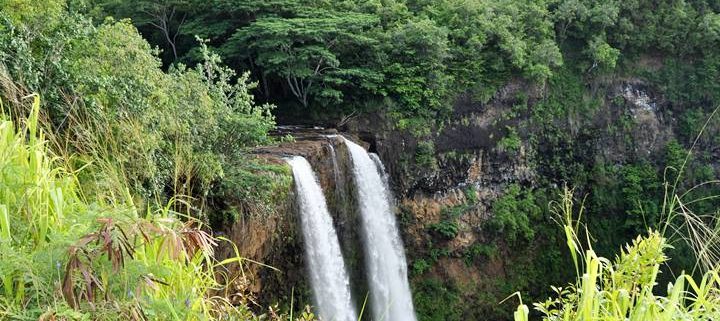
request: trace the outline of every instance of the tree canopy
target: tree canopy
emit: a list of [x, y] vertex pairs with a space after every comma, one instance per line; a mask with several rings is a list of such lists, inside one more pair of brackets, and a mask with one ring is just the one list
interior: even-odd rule
[[[720, 18], [718, 4], [704, 0], [682, 1], [618, 1], [556, 0], [535, 1], [443, 0], [310, 1], [284, 0], [260, 1], [194, 0], [141, 1], [137, 4], [119, 0], [95, 0], [104, 13], [121, 17], [131, 17], [140, 30], [164, 50], [165, 64], [195, 61], [199, 58], [195, 35], [207, 40], [235, 70], [251, 70], [251, 78], [260, 81], [257, 91], [262, 99], [280, 106], [279, 112], [295, 109], [323, 112], [327, 117], [376, 108], [385, 108], [396, 120], [398, 125], [442, 120], [458, 94], [469, 93], [487, 100], [502, 84], [515, 77], [521, 77], [542, 84], [568, 59], [585, 74], [594, 75], [615, 71], [618, 65], [632, 61], [647, 53], [692, 60], [707, 67], [715, 59], [712, 51], [720, 38]], [[701, 97], [710, 94], [703, 90]]]

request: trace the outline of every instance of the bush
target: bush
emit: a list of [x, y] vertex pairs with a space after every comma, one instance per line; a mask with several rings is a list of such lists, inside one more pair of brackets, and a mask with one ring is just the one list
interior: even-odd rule
[[[474, 203], [462, 204], [450, 207], [443, 208], [441, 211], [441, 221], [437, 223], [431, 224], [428, 226], [431, 231], [447, 240], [455, 238], [460, 231], [460, 228], [458, 222], [459, 217], [468, 211]], [[468, 188], [465, 193], [474, 195], [474, 189]], [[472, 197], [468, 195], [469, 201], [472, 201]]]
[[462, 301], [457, 289], [445, 285], [440, 280], [434, 279], [427, 279], [414, 284], [412, 291], [413, 295], [413, 300], [419, 320], [462, 320], [462, 314], [464, 302]]
[[527, 241], [531, 240], [535, 234], [535, 230], [531, 223], [531, 219], [537, 219], [541, 214], [541, 209], [535, 202], [534, 196], [529, 190], [522, 191], [519, 185], [513, 184], [506, 188], [504, 194], [495, 201], [492, 206], [493, 216], [488, 223], [491, 229], [500, 234], [504, 235], [511, 243], [515, 241], [520, 237]]
[[476, 187], [473, 185], [471, 185], [464, 189], [463, 190], [463, 194], [464, 194], [467, 201], [467, 203], [472, 205], [476, 204], [480, 201], [479, 200]]
[[[705, 320], [716, 319], [720, 314], [720, 298], [715, 294], [720, 288], [720, 274], [715, 270], [710, 270], [704, 274], [698, 282], [690, 275], [680, 273], [673, 283], [668, 284], [666, 296], [659, 295], [655, 288], [661, 267], [668, 259], [664, 253], [670, 246], [666, 243], [666, 239], [657, 231], [650, 231], [644, 236], [639, 236], [626, 246], [613, 261], [596, 255], [589, 243], [584, 252], [575, 229], [578, 225], [573, 221], [572, 214], [573, 204], [570, 193], [567, 192], [558, 212], [564, 216], [565, 223], [564, 227], [570, 252], [573, 258], [577, 274], [577, 281], [564, 288], [553, 288], [556, 296], [544, 302], [534, 304], [535, 308], [542, 316], [544, 320], [648, 320]], [[515, 321], [528, 320], [529, 310], [527, 306], [521, 303], [514, 315]]]
[[661, 187], [661, 180], [658, 176], [656, 169], [648, 163], [642, 162], [642, 163], [623, 166], [621, 170], [622, 180], [622, 185], [621, 190], [622, 198], [628, 202], [626, 212], [628, 216], [625, 222], [625, 226], [629, 228], [636, 234], [645, 231], [649, 228], [653, 228], [658, 224], [660, 209], [658, 206], [659, 201], [651, 196], [654, 195], [660, 195]]
[[417, 165], [425, 169], [437, 169], [437, 161], [435, 155], [435, 146], [433, 141], [428, 140], [418, 142], [417, 147], [415, 153], [415, 161]]
[[[248, 169], [256, 162], [248, 161], [247, 148], [272, 141], [267, 133], [275, 124], [268, 105], [256, 105], [249, 93], [255, 84], [221, 66], [218, 57], [202, 49], [203, 63], [192, 69], [178, 65], [163, 73], [157, 54], [129, 22], [108, 20], [94, 27], [89, 19], [67, 8], [66, 1], [40, 0], [47, 5], [41, 12], [33, 1], [17, 0], [0, 3], [0, 108], [4, 114], [0, 118], [0, 191], [0, 319], [65, 320], [212, 320], [216, 319], [257, 320], [244, 304], [233, 306], [221, 296], [227, 289], [215, 279], [223, 265], [241, 263], [240, 257], [219, 262], [213, 258], [213, 249], [221, 240], [211, 236], [205, 223], [186, 214], [202, 217], [210, 190], [224, 182], [244, 203], [265, 202], [275, 190], [249, 191], [253, 188], [289, 184], [287, 169], [266, 166], [261, 170]], [[38, 91], [44, 99], [28, 106], [25, 96]], [[245, 165], [240, 175], [227, 171], [233, 164], [229, 160]], [[276, 174], [262, 181], [263, 170]], [[223, 180], [228, 172], [238, 185]], [[306, 313], [299, 317], [309, 321], [313, 314]]]
[[522, 142], [515, 128], [508, 126], [506, 127], [508, 134], [498, 141], [498, 149], [503, 152], [511, 154], [516, 154], [520, 149]]
[[465, 250], [463, 254], [466, 265], [471, 266], [476, 259], [480, 257], [490, 258], [497, 255], [498, 248], [494, 245], [475, 243], [470, 246]]
[[[165, 202], [177, 194], [193, 196], [188, 206], [176, 202], [175, 209], [197, 216], [202, 210], [211, 188], [224, 178], [230, 159], [236, 161], [245, 158], [247, 148], [271, 142], [268, 132], [275, 124], [270, 105], [257, 105], [250, 92], [256, 85], [248, 81], [248, 74], [237, 75], [222, 65], [220, 59], [201, 42], [199, 50], [201, 63], [192, 68], [177, 64], [164, 73], [156, 52], [129, 22], [109, 19], [95, 27], [87, 17], [63, 9], [47, 23], [10, 17], [14, 12], [22, 16], [24, 6], [12, 6], [10, 10], [0, 12], [0, 76], [4, 83], [2, 96], [12, 103], [31, 92], [39, 92], [45, 99], [43, 111], [49, 122], [49, 129], [60, 137], [53, 145], [61, 152], [68, 151], [77, 155], [75, 166], [91, 166], [81, 175], [97, 186], [87, 188], [109, 195], [122, 195], [127, 186], [139, 200], [156, 199]], [[26, 110], [15, 110], [21, 116]]]
[[212, 259], [212, 249], [217, 240], [201, 230], [195, 221], [182, 222], [167, 207], [145, 213], [133, 205], [132, 198], [117, 199], [114, 205], [107, 205], [84, 194], [72, 172], [50, 153], [43, 131], [38, 127], [40, 103], [36, 96], [30, 116], [19, 131], [13, 122], [0, 117], [0, 165], [4, 170], [0, 172], [0, 256], [0, 281], [3, 289], [0, 293], [0, 316], [16, 319], [136, 319], [140, 315], [155, 319], [172, 316], [176, 319], [191, 320], [212, 318], [221, 309], [242, 318], [251, 316], [213, 297], [213, 291], [223, 286], [215, 281], [213, 269], [220, 264]]
[[455, 221], [444, 220], [440, 222], [430, 225], [430, 229], [434, 232], [438, 234], [446, 239], [452, 239], [456, 237], [459, 232], [459, 226]]
[[424, 273], [430, 269], [431, 267], [430, 263], [429, 263], [424, 259], [419, 259], [414, 262], [413, 263], [413, 273], [416, 275], [420, 275]]
[[279, 164], [271, 163], [265, 159], [249, 155], [244, 155], [239, 162], [230, 162], [225, 172], [225, 176], [216, 187], [209, 192], [209, 217], [212, 228], [223, 228], [235, 222], [241, 215], [254, 216], [264, 216], [274, 213], [278, 210], [278, 206], [287, 201], [292, 184], [292, 175], [289, 167], [285, 163]]

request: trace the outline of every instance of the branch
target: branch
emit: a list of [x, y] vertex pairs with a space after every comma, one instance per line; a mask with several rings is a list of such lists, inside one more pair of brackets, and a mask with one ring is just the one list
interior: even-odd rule
[[298, 98], [300, 98], [300, 94], [299, 93], [293, 85], [292, 81], [291, 80], [291, 76], [287, 75], [289, 76], [286, 76], [286, 79], [291, 90], [294, 95]]
[[157, 28], [158, 29], [162, 30], [163, 28], [157, 24], [153, 22], [147, 22], [151, 25]]
[[318, 62], [314, 71], [314, 75], [318, 75], [319, 70], [322, 65], [324, 59], [325, 58], [321, 57]]
[[344, 126], [357, 115], [357, 111], [355, 110], [354, 110], [348, 115], [342, 116], [340, 122], [336, 124], [336, 128], [337, 126], [338, 128]]
[[326, 70], [335, 69], [339, 69], [339, 68], [331, 66], [326, 66], [328, 67], [325, 67], [319, 70], [319, 73], [315, 73], [318, 74], [324, 72]]
[[328, 49], [331, 49], [337, 42], [337, 38], [333, 38], [335, 39], [330, 40], [328, 44]]
[[[168, 21], [172, 20], [173, 16], [174, 17], [176, 10], [174, 6], [173, 5], [171, 12], [169, 16], [165, 15], [166, 16]], [[166, 9], [165, 10], [166, 12]]]
[[173, 41], [175, 42], [177, 37], [178, 36], [185, 21], [187, 17], [187, 13], [185, 13], [182, 18], [178, 25], [177, 29], [173, 37]]

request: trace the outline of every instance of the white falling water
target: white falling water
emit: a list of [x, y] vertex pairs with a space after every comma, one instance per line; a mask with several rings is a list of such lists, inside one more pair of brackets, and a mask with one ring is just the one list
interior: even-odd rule
[[[375, 164], [385, 186], [389, 186], [389, 180], [388, 175], [384, 166], [381, 160], [377, 154], [375, 153], [369, 153], [370, 158], [372, 159]], [[391, 202], [392, 200], [392, 196], [387, 196], [390, 197]], [[389, 193], [389, 188], [388, 191]], [[388, 194], [391, 195], [393, 194]]]
[[302, 228], [310, 278], [318, 313], [322, 320], [329, 321], [355, 321], [357, 317], [351, 296], [348, 278], [337, 235], [333, 226], [331, 217], [321, 188], [309, 163], [305, 158], [296, 156], [286, 160], [292, 168], [297, 194], [297, 198], [300, 209]]
[[378, 166], [368, 153], [360, 146], [346, 139], [346, 143], [353, 163], [353, 175], [356, 182], [363, 232], [365, 239], [365, 250], [368, 278], [370, 283], [371, 299], [375, 321], [415, 321], [416, 317], [414, 312], [411, 294], [407, 277], [407, 266], [402, 241], [399, 234], [392, 209], [389, 188], [380, 171], [382, 167]]
[[333, 166], [333, 171], [336, 185], [340, 183], [340, 174], [339, 167], [338, 165], [336, 152], [331, 142], [330, 144], [326, 145], [329, 147], [331, 155]]
[[[333, 170], [335, 182], [335, 195], [339, 198], [340, 202], [344, 203], [346, 199], [345, 190], [344, 191], [345, 184], [343, 175], [341, 174], [335, 149], [331, 142], [328, 146], [329, 146], [333, 165]], [[333, 137], [332, 135], [327, 137]]]

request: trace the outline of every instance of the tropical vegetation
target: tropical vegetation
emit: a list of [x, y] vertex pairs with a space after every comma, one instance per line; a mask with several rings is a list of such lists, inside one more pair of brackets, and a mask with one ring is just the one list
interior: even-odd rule
[[[716, 114], [720, 98], [720, 3], [706, 0], [539, 0], [134, 0], [0, 0], [0, 319], [35, 320], [181, 320], [314, 319], [310, 309], [291, 301], [269, 309], [226, 282], [226, 270], [256, 264], [238, 256], [222, 261], [213, 255], [218, 244], [233, 246], [216, 232], [246, 217], [268, 217], [276, 214], [292, 183], [288, 168], [252, 153], [252, 149], [280, 141], [272, 132], [278, 122], [342, 127], [367, 115], [366, 132], [385, 130], [405, 146], [390, 168], [408, 183], [397, 190], [437, 192], [459, 174], [442, 172], [477, 155], [438, 138], [451, 129], [471, 127], [479, 111], [496, 110], [482, 156], [521, 164], [532, 171], [531, 178], [508, 175], [481, 179], [498, 186], [489, 200], [473, 185], [463, 186], [459, 202], [442, 208], [437, 221], [418, 223], [431, 240], [408, 252], [415, 303], [419, 320], [456, 320], [476, 318], [570, 320], [663, 320], [718, 319], [718, 194], [720, 120]], [[467, 270], [505, 261], [503, 274], [478, 285], [445, 282], [432, 272], [447, 259], [460, 259]], [[637, 90], [662, 98], [662, 112], [652, 103], [639, 108], [623, 93]], [[667, 128], [637, 128], [644, 111], [656, 114]], [[652, 154], [643, 154], [638, 135], [658, 131]], [[497, 303], [516, 290], [535, 308]], [[469, 228], [463, 218], [480, 209], [490, 214]], [[483, 238], [458, 240], [470, 229], [483, 233]], [[408, 225], [417, 220], [404, 209], [399, 218]], [[620, 83], [622, 94], [607, 95]], [[498, 108], [498, 101], [514, 102]]]

